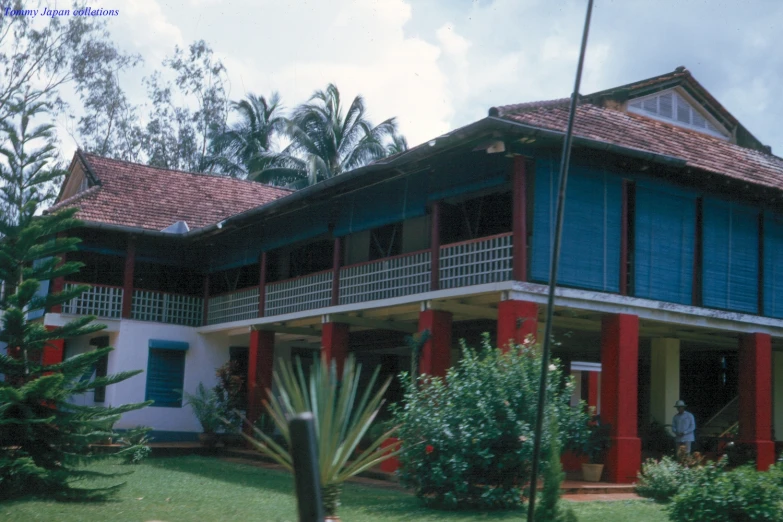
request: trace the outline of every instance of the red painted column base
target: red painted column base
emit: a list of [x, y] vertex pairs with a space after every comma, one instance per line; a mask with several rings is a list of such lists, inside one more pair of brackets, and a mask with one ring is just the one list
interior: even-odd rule
[[498, 346], [506, 352], [509, 348], [511, 342], [517, 345], [524, 343], [526, 338], [531, 334], [535, 340], [537, 329], [538, 305], [531, 302], [515, 300], [508, 300], [499, 302], [498, 309], [497, 340]]
[[444, 377], [451, 365], [452, 323], [452, 313], [438, 310], [426, 310], [419, 313], [419, 331], [428, 330], [431, 334], [421, 350], [419, 365], [419, 374], [425, 374], [438, 377]]
[[637, 474], [641, 468], [641, 440], [637, 437], [610, 437], [610, 446], [606, 458], [604, 476], [608, 482], [617, 483], [634, 483], [637, 479]]
[[[64, 353], [64, 339], [57, 339], [48, 342], [43, 348], [42, 359], [42, 364], [43, 366], [61, 363], [63, 361]], [[57, 327], [47, 326], [47, 330], [52, 331]]]
[[343, 367], [348, 353], [349, 343], [349, 325], [342, 323], [333, 323], [331, 322], [322, 324], [322, 356], [330, 365], [332, 360], [335, 360], [338, 378], [342, 376]]
[[248, 356], [247, 399], [247, 419], [249, 423], [244, 426], [244, 431], [249, 435], [253, 433], [252, 425], [259, 419], [263, 409], [263, 403], [266, 398], [266, 390], [271, 388], [274, 358], [274, 331], [254, 331], [250, 335], [250, 343]]
[[756, 463], [756, 467], [758, 471], [767, 471], [775, 462], [776, 458], [775, 443], [770, 440], [754, 440], [748, 441], [739, 439], [737, 442], [738, 446], [742, 446], [752, 452]]
[[584, 372], [583, 375], [587, 380], [588, 393], [587, 394], [587, 406], [593, 408], [596, 414], [600, 413], [598, 407], [599, 390], [598, 385], [599, 379], [601, 374], [598, 372]]

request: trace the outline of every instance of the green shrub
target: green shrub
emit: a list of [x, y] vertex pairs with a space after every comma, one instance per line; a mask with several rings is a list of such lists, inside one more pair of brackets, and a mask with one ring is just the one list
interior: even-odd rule
[[[392, 408], [395, 421], [401, 426], [397, 435], [402, 441], [404, 450], [400, 457], [400, 481], [428, 504], [451, 509], [462, 507], [493, 509], [514, 507], [520, 505], [522, 491], [529, 481], [533, 454], [533, 434], [541, 365], [540, 350], [536, 346], [522, 345], [505, 353], [491, 346], [485, 334], [481, 351], [475, 351], [463, 345], [463, 359], [449, 370], [445, 379], [422, 375], [415, 384], [405, 372], [400, 378], [405, 391], [404, 403]], [[570, 380], [564, 382], [562, 371], [555, 361], [549, 374], [547, 411], [559, 424], [561, 448], [570, 439], [583, 439], [588, 417], [583, 408], [570, 408], [569, 401], [574, 386]], [[550, 442], [549, 425], [545, 427], [541, 448], [548, 449]], [[548, 465], [544, 461], [542, 473]]]
[[735, 522], [760, 521], [779, 522], [783, 517], [783, 474], [777, 465], [769, 472], [758, 472], [751, 466], [743, 466], [730, 471], [724, 471], [722, 464], [693, 469], [692, 480], [673, 498], [668, 510], [670, 519], [675, 522], [697, 521], [704, 522]]
[[684, 485], [691, 482], [691, 469], [681, 465], [671, 457], [665, 456], [659, 461], [648, 459], [642, 466], [635, 488], [636, 493], [643, 497], [651, 498], [659, 502], [669, 501]]

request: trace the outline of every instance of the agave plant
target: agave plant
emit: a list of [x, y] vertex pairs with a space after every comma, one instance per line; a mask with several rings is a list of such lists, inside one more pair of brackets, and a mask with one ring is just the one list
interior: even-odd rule
[[356, 448], [373, 423], [384, 401], [383, 397], [391, 380], [391, 376], [374, 392], [380, 368], [376, 368], [367, 386], [362, 391], [359, 386], [361, 366], [355, 363], [353, 357], [348, 357], [343, 368], [342, 377], [339, 381], [334, 360], [329, 364], [325, 359], [313, 365], [308, 379], [304, 375], [300, 359], [294, 364], [281, 361], [273, 376], [278, 395], [269, 394], [270, 399], [263, 403], [285, 443], [280, 445], [270, 436], [254, 428], [256, 439], [246, 436], [247, 440], [258, 450], [293, 473], [293, 458], [289, 451], [290, 446], [289, 419], [298, 413], [313, 412], [324, 510], [327, 517], [335, 517], [343, 482], [347, 479], [370, 468], [399, 453], [399, 443], [383, 448], [379, 447], [397, 428], [390, 429], [375, 440], [359, 456], [354, 456]]

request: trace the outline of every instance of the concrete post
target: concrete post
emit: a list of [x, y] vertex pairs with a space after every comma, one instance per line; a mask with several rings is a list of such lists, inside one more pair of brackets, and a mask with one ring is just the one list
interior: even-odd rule
[[651, 387], [650, 391], [651, 405], [650, 411], [653, 420], [662, 425], [670, 424], [675, 411], [672, 406], [680, 399], [680, 339], [668, 338], [654, 338], [651, 343]]

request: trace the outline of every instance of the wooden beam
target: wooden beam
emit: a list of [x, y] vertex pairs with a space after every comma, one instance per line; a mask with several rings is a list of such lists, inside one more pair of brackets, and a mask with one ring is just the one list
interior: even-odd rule
[[406, 333], [416, 333], [418, 329], [416, 324], [408, 323], [392, 320], [373, 319], [359, 316], [355, 316], [344, 314], [329, 314], [322, 316], [322, 323], [332, 322], [341, 323], [362, 327], [385, 330], [398, 331]]
[[314, 336], [321, 337], [321, 331], [316, 329], [296, 327], [292, 327], [283, 325], [268, 324], [266, 325], [256, 325], [253, 329], [260, 331], [271, 331], [277, 333], [282, 333], [296, 335]]
[[496, 321], [498, 316], [498, 309], [491, 307], [485, 307], [465, 304], [447, 301], [426, 301], [426, 307], [433, 310], [449, 311], [453, 314], [470, 316], [471, 318], [486, 319]]

